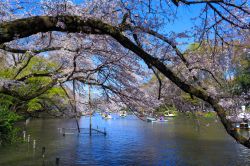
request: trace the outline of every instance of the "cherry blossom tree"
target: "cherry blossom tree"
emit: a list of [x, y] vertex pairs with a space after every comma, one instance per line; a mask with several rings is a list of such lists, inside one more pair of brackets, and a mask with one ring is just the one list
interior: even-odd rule
[[[52, 1], [48, 0], [40, 1], [12, 1], [6, 0], [2, 2], [0, 30], [0, 48], [8, 52], [23, 53], [30, 51], [35, 53], [42, 52], [47, 49], [54, 49], [46, 51], [44, 55], [49, 55], [64, 61], [63, 74], [56, 74], [55, 79], [62, 83], [72, 80], [77, 80], [85, 84], [94, 85], [103, 89], [107, 97], [114, 97], [108, 93], [117, 94], [123, 102], [132, 104], [144, 99], [139, 96], [147, 97], [138, 87], [142, 81], [141, 76], [148, 74], [143, 71], [146, 65], [154, 74], [160, 73], [171, 81], [182, 90], [210, 104], [219, 117], [227, 132], [240, 143], [246, 147], [250, 147], [250, 139], [244, 137], [234, 130], [232, 123], [226, 118], [227, 112], [221, 104], [221, 97], [213, 86], [209, 87], [205, 86], [204, 79], [199, 75], [200, 71], [207, 72], [216, 84], [221, 84], [217, 76], [214, 66], [217, 62], [216, 68], [222, 65], [217, 60], [220, 55], [228, 57], [233, 47], [238, 46], [245, 47], [244, 42], [249, 31], [249, 9], [247, 1], [193, 1], [182, 0], [178, 1], [161, 0], [158, 2], [137, 0], [133, 1], [118, 0], [84, 1], [81, 5], [67, 0]], [[194, 19], [188, 18], [195, 25], [180, 32], [173, 31], [169, 25], [178, 18], [178, 11], [184, 10], [188, 5], [191, 11], [197, 11]], [[11, 88], [20, 82], [13, 80], [1, 80], [0, 93], [13, 93], [15, 88]], [[203, 48], [205, 50], [196, 50], [183, 51], [183, 48], [191, 41], [199, 44], [195, 49]], [[157, 76], [160, 86], [161, 78]]]

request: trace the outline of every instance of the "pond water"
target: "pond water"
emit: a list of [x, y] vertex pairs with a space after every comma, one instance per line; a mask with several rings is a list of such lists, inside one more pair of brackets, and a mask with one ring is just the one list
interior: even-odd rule
[[[56, 165], [56, 158], [60, 158], [59, 165], [116, 165], [155, 165], [159, 166], [164, 165], [168, 165], [172, 166], [176, 165], [180, 166], [196, 165], [200, 166], [207, 165], [217, 166], [239, 165], [241, 166], [250, 165], [250, 150], [236, 143], [231, 137], [227, 135], [220, 123], [213, 119], [207, 120], [199, 120], [200, 127], [197, 127], [197, 122], [190, 118], [182, 117], [171, 118], [165, 123], [150, 123], [144, 122], [131, 115], [125, 118], [121, 118], [117, 115], [113, 115], [114, 119], [104, 120], [99, 116], [94, 116], [92, 119], [94, 129], [98, 125], [99, 129], [106, 129], [108, 135], [97, 134], [93, 133], [91, 137], [87, 134], [83, 134], [87, 131], [83, 129], [83, 133], [78, 135], [76, 131], [65, 131], [76, 134], [67, 134], [64, 136], [60, 133], [58, 128], [75, 128], [76, 126], [74, 119], [36, 119], [32, 120], [27, 127], [27, 134], [30, 134], [31, 144], [23, 143], [16, 146], [0, 147], [0, 166], [31, 166], [45, 165], [47, 166]], [[89, 117], [82, 117], [80, 121], [80, 126], [84, 128], [88, 127], [89, 121]], [[42, 157], [42, 147], [46, 147], [44, 159]], [[33, 139], [36, 139], [36, 147], [34, 150], [32, 145]]]

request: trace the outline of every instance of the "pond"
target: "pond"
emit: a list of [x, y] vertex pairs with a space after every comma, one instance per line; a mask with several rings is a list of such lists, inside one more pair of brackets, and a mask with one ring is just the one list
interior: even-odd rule
[[[16, 146], [1, 147], [0, 152], [0, 165], [7, 166], [22, 166], [45, 165], [47, 166], [56, 165], [56, 158], [59, 158], [59, 165], [115, 165], [155, 165], [159, 166], [164, 165], [181, 165], [185, 166], [192, 165], [250, 165], [250, 150], [235, 142], [225, 131], [220, 123], [214, 119], [199, 119], [199, 127], [197, 127], [197, 121], [191, 118], [182, 117], [169, 118], [167, 122], [163, 123], [149, 123], [141, 121], [134, 116], [130, 115], [125, 118], [121, 118], [114, 114], [113, 119], [107, 120], [102, 119], [101, 116], [94, 116], [92, 119], [94, 129], [98, 124], [98, 128], [102, 130], [106, 129], [107, 135], [93, 133], [91, 137], [85, 132], [89, 131], [84, 129], [82, 134], [77, 134], [76, 130], [68, 131], [64, 137], [58, 128], [77, 128], [74, 119], [33, 119], [28, 125], [26, 130], [30, 137], [31, 143], [23, 143]], [[89, 124], [89, 117], [82, 117], [80, 120], [80, 128], [87, 128]], [[42, 157], [42, 147], [46, 147], [44, 159]], [[34, 138], [36, 141], [36, 148], [34, 149], [32, 143]]]

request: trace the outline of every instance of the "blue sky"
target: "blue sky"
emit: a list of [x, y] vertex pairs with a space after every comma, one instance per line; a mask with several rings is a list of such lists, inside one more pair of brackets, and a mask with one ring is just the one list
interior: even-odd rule
[[168, 30], [171, 30], [177, 32], [183, 32], [185, 30], [189, 29], [194, 25], [194, 21], [191, 20], [191, 19], [200, 14], [200, 10], [202, 9], [201, 5], [196, 5], [190, 6], [184, 5], [186, 6], [179, 6], [177, 9], [177, 19], [175, 19], [174, 23], [167, 26]]
[[[177, 33], [178, 33], [182, 32], [186, 30], [190, 30], [193, 26], [194, 25], [194, 21], [192, 19], [193, 17], [198, 16], [203, 5], [193, 5], [189, 6], [185, 5], [181, 5], [177, 8], [173, 7], [173, 12], [177, 11], [177, 18], [172, 22], [166, 25], [165, 26], [163, 30], [162, 28], [162, 33], [173, 31]], [[181, 42], [187, 42], [192, 43], [195, 41], [191, 38], [187, 39], [184, 39], [182, 38], [176, 41]], [[82, 3], [85, 0], [74, 0], [72, 1], [78, 4]], [[185, 46], [181, 46], [180, 48], [184, 51], [187, 46], [187, 45]], [[156, 2], [155, 0], [154, 4]], [[27, 3], [26, 5], [28, 5]]]

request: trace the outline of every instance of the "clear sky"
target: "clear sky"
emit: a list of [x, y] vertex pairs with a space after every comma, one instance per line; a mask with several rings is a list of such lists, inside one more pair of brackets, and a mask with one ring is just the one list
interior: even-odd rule
[[[182, 32], [186, 30], [191, 30], [194, 24], [194, 20], [191, 19], [193, 18], [199, 14], [201, 9], [202, 8], [200, 7], [204, 5], [194, 5], [189, 6], [185, 5], [181, 5], [177, 8], [173, 7], [173, 12], [177, 12], [176, 19], [172, 22], [167, 25], [165, 25], [165, 28], [159, 33], [164, 33], [162, 34], [172, 31], [178, 33]], [[176, 41], [181, 42], [185, 42], [192, 43], [194, 42], [193, 38], [185, 39], [187, 38], [180, 38], [180, 39]], [[85, 0], [71, 0], [77, 4], [79, 4], [83, 2]], [[183, 50], [188, 46], [186, 45], [181, 46], [182, 51]], [[142, 65], [145, 67], [146, 67], [146, 65]], [[86, 87], [83, 88], [86, 90]], [[153, 2], [156, 3], [156, 2], [157, 1]], [[28, 5], [30, 4], [25, 4]]]

